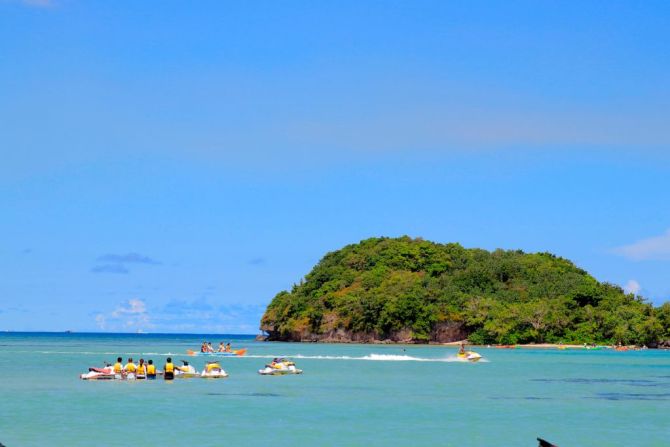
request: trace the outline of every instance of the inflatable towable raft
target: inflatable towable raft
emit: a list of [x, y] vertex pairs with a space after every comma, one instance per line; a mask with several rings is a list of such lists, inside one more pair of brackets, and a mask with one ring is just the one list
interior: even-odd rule
[[202, 356], [221, 357], [225, 357], [244, 356], [247, 351], [246, 347], [242, 349], [235, 350], [228, 352], [202, 352], [190, 350], [187, 350], [187, 355], [192, 356]]

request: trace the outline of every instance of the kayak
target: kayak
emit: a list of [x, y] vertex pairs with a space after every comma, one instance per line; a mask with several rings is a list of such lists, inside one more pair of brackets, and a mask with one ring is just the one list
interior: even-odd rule
[[479, 361], [482, 357], [481, 355], [473, 351], [465, 351], [465, 353], [458, 353], [457, 356], [460, 359], [465, 361], [474, 362], [472, 363]]
[[236, 350], [229, 352], [200, 352], [191, 350], [187, 350], [187, 355], [192, 356], [200, 356], [223, 357], [227, 357], [242, 356], [246, 354], [247, 348]]

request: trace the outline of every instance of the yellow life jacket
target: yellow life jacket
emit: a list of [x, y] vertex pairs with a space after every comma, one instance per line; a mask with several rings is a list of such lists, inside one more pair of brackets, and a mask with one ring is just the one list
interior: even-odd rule
[[174, 364], [172, 363], [166, 363], [165, 367], [165, 371], [166, 373], [170, 373], [174, 372]]
[[145, 375], [146, 373], [146, 366], [145, 364], [141, 364], [137, 366], [137, 370], [136, 371], [138, 375]]
[[153, 376], [156, 372], [155, 367], [155, 365], [151, 364], [152, 365], [147, 365], [147, 369], [146, 370], [147, 374], [152, 374]]
[[135, 372], [137, 368], [135, 364], [131, 362], [131, 363], [126, 364], [125, 368], [126, 372], [133, 373]]
[[114, 373], [118, 373], [117, 374], [122, 372], [123, 368], [122, 364], [120, 362], [116, 362], [113, 368]]
[[190, 370], [188, 366], [182, 366], [177, 368], [179, 369], [179, 370], [185, 373], [189, 372]]

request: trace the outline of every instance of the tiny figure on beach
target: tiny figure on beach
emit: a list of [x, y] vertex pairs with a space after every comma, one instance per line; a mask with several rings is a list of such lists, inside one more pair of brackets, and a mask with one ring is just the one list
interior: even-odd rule
[[174, 373], [175, 367], [170, 356], [166, 359], [166, 363], [164, 366], [164, 380], [173, 380], [174, 378]]

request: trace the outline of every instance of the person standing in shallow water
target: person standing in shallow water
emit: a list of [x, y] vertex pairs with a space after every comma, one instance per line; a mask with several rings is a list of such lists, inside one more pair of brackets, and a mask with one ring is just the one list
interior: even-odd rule
[[156, 371], [154, 363], [153, 365], [153, 360], [149, 359], [148, 362], [146, 372], [147, 379], [151, 380], [155, 380], [156, 376]]
[[173, 380], [174, 378], [174, 371], [175, 367], [172, 361], [171, 357], [168, 357], [165, 365], [164, 366], [164, 380]]
[[113, 370], [115, 374], [122, 374], [124, 367], [123, 369], [122, 358], [120, 357], [118, 357], [116, 362], [113, 367]]

